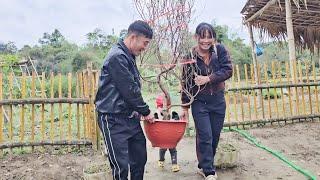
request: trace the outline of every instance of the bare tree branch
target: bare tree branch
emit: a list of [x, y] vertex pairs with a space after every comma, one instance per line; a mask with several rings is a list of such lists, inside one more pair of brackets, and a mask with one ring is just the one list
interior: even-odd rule
[[[193, 88], [194, 85], [186, 86], [182, 85], [185, 82], [189, 83], [192, 79], [194, 74], [189, 74], [182, 76], [183, 70], [177, 70], [176, 67], [179, 66], [179, 61], [186, 53], [185, 51], [190, 48], [187, 39], [191, 37], [188, 30], [188, 25], [191, 20], [191, 16], [194, 4], [194, 0], [133, 0], [137, 11], [142, 19], [150, 24], [154, 31], [154, 37], [146, 54], [140, 56], [140, 67], [145, 67], [146, 63], [160, 65], [159, 72], [157, 72], [156, 82], [158, 83], [159, 87], [165, 95], [166, 103], [164, 106], [169, 111], [170, 108], [174, 106], [185, 106], [185, 104], [175, 105], [171, 105], [171, 101], [169, 93], [165, 84], [163, 81], [169, 77], [175, 78], [181, 85], [181, 91], [187, 95], [191, 101], [189, 104], [194, 100], [195, 94], [191, 93], [191, 89], [186, 89], [185, 87]], [[196, 68], [196, 66], [188, 66], [188, 68]], [[195, 69], [188, 69], [192, 72], [195, 72]], [[200, 91], [200, 86], [198, 91], [196, 94]]]

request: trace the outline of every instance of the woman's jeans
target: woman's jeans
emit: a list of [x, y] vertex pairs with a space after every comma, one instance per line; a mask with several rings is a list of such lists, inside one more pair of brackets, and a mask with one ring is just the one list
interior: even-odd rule
[[200, 95], [196, 96], [195, 101], [191, 104], [193, 118], [195, 123], [196, 133], [196, 149], [198, 161], [199, 162], [198, 167], [203, 170], [204, 174], [211, 174], [215, 172], [214, 159], [220, 136], [221, 130], [222, 130], [225, 116], [226, 105], [224, 95], [224, 91], [220, 91], [214, 95]]

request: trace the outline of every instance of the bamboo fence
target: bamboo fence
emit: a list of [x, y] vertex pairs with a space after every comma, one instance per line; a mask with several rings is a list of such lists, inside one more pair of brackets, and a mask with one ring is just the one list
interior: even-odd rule
[[[99, 72], [92, 70], [92, 66], [89, 64], [87, 69], [81, 72], [75, 74], [69, 73], [67, 75], [57, 74], [41, 74], [41, 82], [37, 81], [36, 72], [30, 78], [24, 74], [18, 79], [21, 91], [17, 91], [13, 74], [5, 75], [0, 72], [0, 149], [30, 146], [61, 145], [92, 145], [96, 149], [100, 148], [100, 142], [99, 131], [96, 120], [96, 114], [94, 104], [94, 99], [97, 87]], [[241, 66], [235, 65], [232, 78], [226, 82], [226, 88], [225, 97], [227, 109], [226, 114], [225, 127], [237, 126], [243, 127], [262, 126], [268, 123], [283, 123], [320, 118], [319, 99], [319, 79], [315, 63], [303, 62], [305, 63], [297, 62], [297, 70], [291, 78], [290, 74], [290, 70], [288, 62], [274, 62], [267, 64], [257, 64], [258, 73], [253, 71], [253, 65], [247, 65]], [[259, 78], [255, 79], [255, 72]]]
[[[41, 82], [37, 82], [36, 73], [32, 73], [32, 76], [28, 77], [23, 73], [18, 80], [22, 92], [13, 91], [17, 89], [14, 83], [14, 76], [11, 72], [6, 78], [4, 74], [0, 73], [0, 149], [31, 146], [58, 145], [88, 145], [92, 144], [96, 149], [99, 148], [99, 136], [95, 113], [94, 100], [98, 77], [98, 71], [93, 71], [90, 64], [86, 70], [74, 74], [70, 73], [66, 75], [50, 73], [50, 74], [41, 73]], [[63, 90], [63, 84], [67, 88]], [[42, 90], [36, 91], [37, 87]]]
[[244, 65], [241, 69], [238, 65], [234, 66], [233, 76], [226, 84], [226, 103], [227, 107], [226, 114], [226, 121], [224, 126], [228, 127], [233, 126], [243, 126], [263, 125], [267, 123], [282, 122], [287, 123], [298, 119], [298, 121], [311, 119], [312, 120], [320, 117], [319, 108], [319, 96], [318, 89], [320, 84], [315, 63], [303, 62], [305, 63], [297, 62], [297, 72], [291, 78], [291, 75], [288, 62], [278, 62], [274, 61], [269, 64], [258, 64], [258, 79], [255, 79], [253, 68], [253, 65]]

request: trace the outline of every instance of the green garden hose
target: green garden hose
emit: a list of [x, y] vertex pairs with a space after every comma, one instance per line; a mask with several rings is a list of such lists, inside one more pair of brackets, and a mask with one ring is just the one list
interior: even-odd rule
[[294, 169], [302, 174], [311, 180], [315, 180], [317, 179], [316, 176], [315, 176], [308, 171], [303, 169], [300, 167], [296, 165], [291, 161], [289, 160], [279, 152], [277, 152], [265, 146], [260, 143], [252, 136], [245, 131], [240, 129], [234, 128], [226, 128], [222, 129], [226, 132], [229, 131], [233, 131], [238, 133], [245, 137], [248, 140], [258, 147], [270, 153], [284, 162], [290, 167]]

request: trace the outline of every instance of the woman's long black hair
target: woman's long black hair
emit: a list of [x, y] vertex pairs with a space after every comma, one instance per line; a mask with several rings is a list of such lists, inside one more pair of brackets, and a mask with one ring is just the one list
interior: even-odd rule
[[211, 37], [216, 39], [216, 33], [212, 25], [204, 22], [203, 22], [199, 24], [196, 29], [196, 34], [201, 38], [205, 38], [206, 31], [207, 32], [208, 32], [210, 36]]

